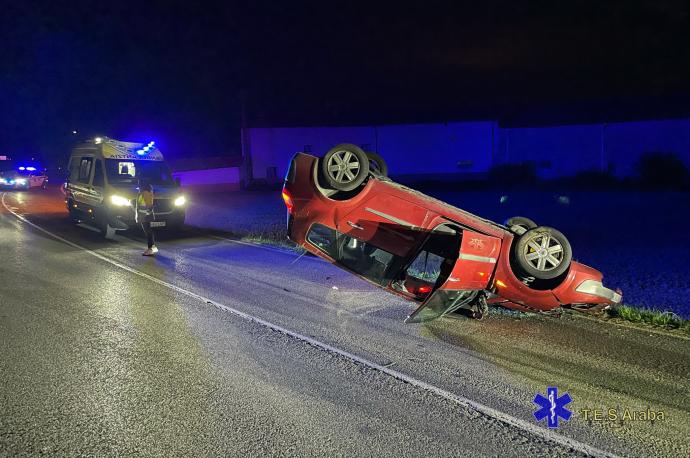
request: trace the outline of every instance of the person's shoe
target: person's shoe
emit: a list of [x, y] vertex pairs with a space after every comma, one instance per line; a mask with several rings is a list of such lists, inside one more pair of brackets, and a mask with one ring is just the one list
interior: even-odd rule
[[152, 253], [154, 254], [158, 253], [159, 250], [158, 249], [154, 244], [151, 248]]
[[144, 256], [153, 256], [155, 254], [153, 250], [151, 248], [147, 248], [142, 254]]

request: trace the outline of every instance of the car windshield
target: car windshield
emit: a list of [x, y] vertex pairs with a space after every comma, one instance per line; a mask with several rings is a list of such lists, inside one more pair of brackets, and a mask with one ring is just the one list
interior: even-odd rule
[[174, 182], [169, 169], [166, 163], [162, 161], [138, 160], [127, 160], [105, 159], [107, 178], [112, 185], [138, 183], [139, 180], [145, 180], [153, 185], [172, 185]]
[[314, 224], [308, 235], [308, 241], [334, 259], [343, 266], [365, 277], [374, 282], [384, 286], [388, 284], [397, 277], [405, 262], [405, 259], [368, 243], [339, 232], [324, 225]]

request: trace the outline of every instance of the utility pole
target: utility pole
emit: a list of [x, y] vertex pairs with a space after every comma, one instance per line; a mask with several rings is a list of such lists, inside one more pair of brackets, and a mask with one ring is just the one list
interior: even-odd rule
[[242, 188], [246, 188], [252, 181], [252, 171], [251, 154], [248, 137], [246, 113], [246, 101], [247, 95], [245, 90], [241, 89], [238, 94], [239, 95], [241, 112], [240, 129], [241, 155], [242, 156], [241, 175], [240, 180]]

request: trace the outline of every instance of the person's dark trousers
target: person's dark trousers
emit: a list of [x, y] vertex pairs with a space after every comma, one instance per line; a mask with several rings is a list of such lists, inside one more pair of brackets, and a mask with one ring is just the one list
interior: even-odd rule
[[146, 221], [148, 222], [142, 222], [141, 225], [143, 230], [147, 237], [147, 242], [149, 250], [155, 243], [154, 231], [152, 227], [150, 226], [150, 222]]

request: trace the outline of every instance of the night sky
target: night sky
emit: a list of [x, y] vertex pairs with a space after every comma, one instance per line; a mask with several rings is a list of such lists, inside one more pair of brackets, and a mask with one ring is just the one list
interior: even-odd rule
[[0, 34], [0, 154], [44, 156], [49, 163], [66, 157], [71, 142], [96, 134], [135, 140], [155, 139], [170, 156], [213, 156], [238, 153], [242, 106], [249, 126], [351, 124], [478, 119], [498, 119], [506, 123], [543, 123], [689, 115], [690, 98], [690, 3], [681, 1], [482, 1], [466, 2], [342, 2], [338, 1], [228, 2], [1, 2]]

